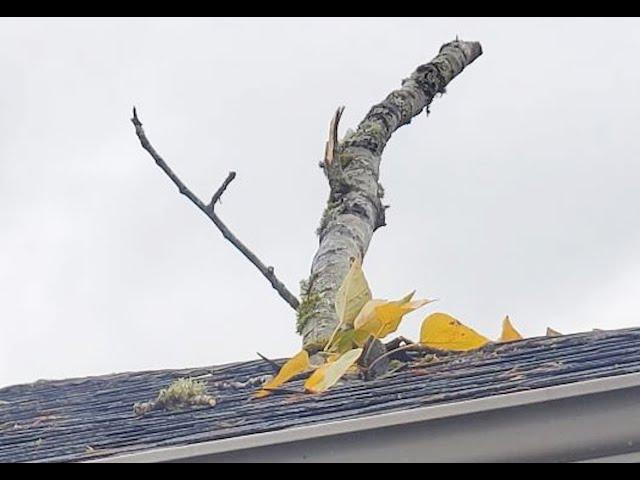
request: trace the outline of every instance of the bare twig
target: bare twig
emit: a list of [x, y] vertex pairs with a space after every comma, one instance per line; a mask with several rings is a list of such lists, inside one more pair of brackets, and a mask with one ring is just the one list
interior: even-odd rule
[[208, 206], [209, 210], [213, 210], [217, 201], [218, 201], [230, 183], [234, 180], [236, 176], [236, 172], [231, 171], [223, 183], [219, 188], [214, 194]]
[[279, 365], [274, 361], [261, 354], [260, 352], [256, 352], [259, 357], [271, 367], [274, 372], [274, 373], [278, 373], [282, 367]]
[[377, 363], [383, 359], [388, 357], [396, 353], [404, 351], [412, 351], [424, 353], [443, 354], [447, 354], [448, 352], [423, 345], [414, 343], [410, 343], [403, 346], [393, 349], [382, 355], [376, 358], [366, 369], [371, 370]]
[[235, 177], [235, 172], [230, 172], [220, 188], [215, 192], [209, 205], [205, 205], [178, 177], [155, 150], [147, 138], [138, 117], [134, 106], [132, 122], [137, 135], [143, 148], [149, 153], [156, 163], [167, 175], [178, 188], [181, 194], [185, 196], [210, 218], [226, 239], [230, 242], [263, 274], [278, 293], [295, 311], [299, 307], [299, 301], [276, 276], [272, 266], [267, 266], [259, 260], [257, 256], [236, 237], [221, 220], [214, 211], [215, 204], [229, 184]]
[[363, 358], [367, 358], [369, 355], [376, 339], [376, 337], [370, 334], [367, 339], [364, 346], [365, 348]]
[[387, 351], [389, 351], [397, 348], [403, 343], [406, 345], [412, 344], [416, 343], [403, 336], [399, 336], [385, 344]]
[[304, 394], [304, 392], [302, 391], [291, 389], [279, 387], [275, 388], [263, 388], [263, 390], [276, 394]]

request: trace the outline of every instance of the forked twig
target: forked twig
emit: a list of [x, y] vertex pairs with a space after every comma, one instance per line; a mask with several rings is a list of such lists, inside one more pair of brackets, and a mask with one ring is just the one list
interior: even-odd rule
[[214, 211], [215, 205], [227, 187], [236, 176], [236, 172], [230, 172], [221, 186], [212, 197], [211, 202], [206, 205], [189, 189], [171, 169], [153, 147], [147, 138], [137, 115], [136, 109], [134, 106], [132, 122], [137, 135], [143, 148], [149, 153], [156, 163], [178, 188], [179, 192], [185, 196], [210, 218], [226, 239], [231, 243], [263, 274], [278, 293], [294, 310], [298, 309], [299, 301], [276, 276], [272, 266], [267, 266], [231, 232]]

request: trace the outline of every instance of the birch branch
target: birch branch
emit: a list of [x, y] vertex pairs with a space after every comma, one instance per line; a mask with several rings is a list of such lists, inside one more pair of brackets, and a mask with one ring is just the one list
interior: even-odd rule
[[216, 203], [229, 185], [236, 176], [236, 172], [230, 172], [222, 184], [214, 194], [209, 204], [204, 204], [180, 179], [171, 169], [153, 147], [147, 138], [134, 106], [132, 122], [135, 127], [135, 131], [143, 148], [149, 153], [156, 163], [178, 188], [179, 192], [184, 195], [202, 211], [215, 225], [226, 239], [240, 251], [265, 277], [277, 292], [293, 309], [297, 310], [299, 303], [297, 299], [276, 276], [272, 266], [267, 266], [231, 232], [214, 211]]
[[375, 230], [385, 225], [385, 206], [381, 202], [384, 192], [379, 180], [379, 170], [382, 153], [392, 134], [429, 106], [436, 94], [443, 93], [449, 82], [483, 53], [479, 42], [466, 42], [457, 40], [442, 46], [437, 56], [430, 62], [419, 66], [402, 84], [401, 88], [392, 92], [381, 102], [373, 106], [354, 132], [337, 144], [337, 128], [342, 112], [342, 107], [337, 110], [330, 124], [330, 132], [325, 151], [325, 161], [321, 164], [329, 181], [330, 195], [318, 229], [319, 247], [313, 259], [309, 279], [302, 283], [301, 304], [298, 310], [298, 330], [303, 336], [304, 348], [312, 353], [322, 348], [338, 323], [334, 307], [336, 293], [349, 269], [351, 258], [363, 259]]

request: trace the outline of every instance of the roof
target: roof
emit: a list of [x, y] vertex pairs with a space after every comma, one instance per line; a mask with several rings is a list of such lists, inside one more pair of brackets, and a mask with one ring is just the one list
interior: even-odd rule
[[[555, 337], [541, 337], [503, 344], [493, 344], [474, 352], [453, 355], [428, 363], [417, 360], [404, 370], [371, 381], [353, 380], [342, 382], [325, 393], [316, 395], [289, 393], [275, 394], [260, 400], [251, 400], [249, 396], [256, 386], [241, 386], [242, 382], [271, 373], [269, 365], [260, 360], [205, 368], [127, 373], [58, 381], [43, 381], [0, 389], [0, 462], [49, 461], [79, 461], [102, 458], [119, 458], [123, 455], [161, 448], [219, 442], [299, 431], [303, 428], [320, 428], [344, 421], [362, 422], [372, 418], [390, 416], [410, 418], [412, 413], [447, 408], [503, 398], [516, 392], [521, 396], [596, 379], [610, 379], [640, 372], [640, 328], [611, 331], [598, 331]], [[135, 402], [149, 400], [178, 377], [201, 377], [218, 401], [216, 407], [200, 407], [174, 411], [155, 411], [143, 416], [135, 416], [132, 406]], [[286, 384], [289, 390], [302, 389], [302, 380]]]

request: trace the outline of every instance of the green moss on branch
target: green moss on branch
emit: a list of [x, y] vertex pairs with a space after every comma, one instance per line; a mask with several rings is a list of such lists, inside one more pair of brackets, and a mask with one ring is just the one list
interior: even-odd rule
[[312, 293], [310, 287], [310, 283], [303, 279], [300, 283], [301, 288], [300, 303], [297, 312], [296, 332], [301, 334], [306, 324], [313, 316], [316, 311], [317, 306], [320, 301], [320, 295], [316, 293]]

